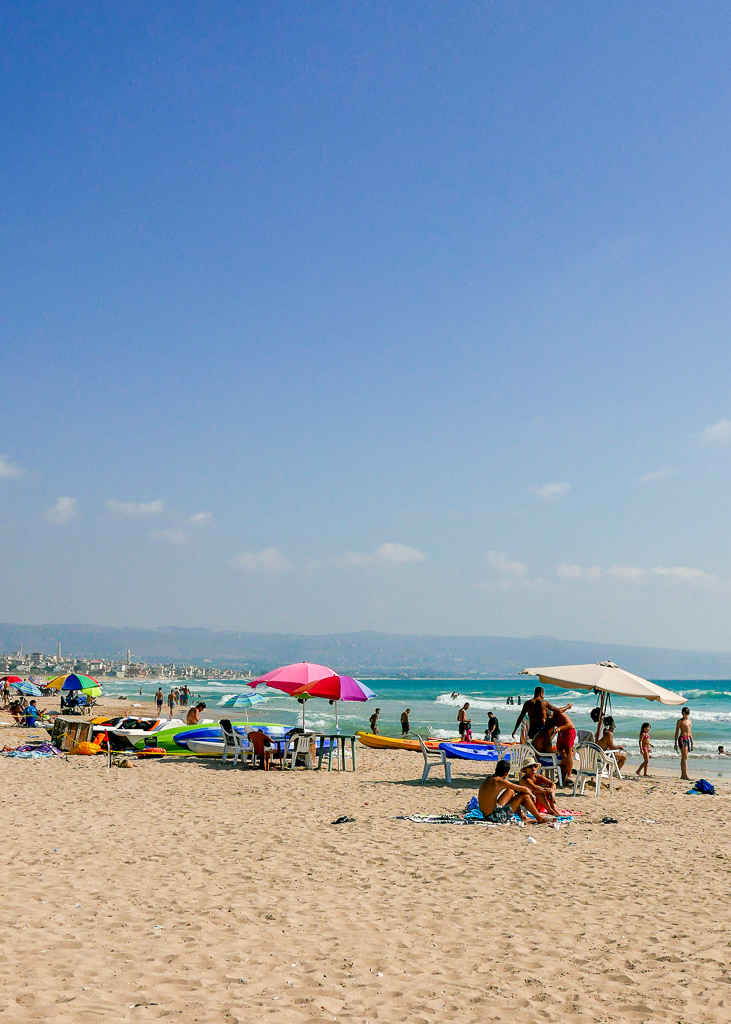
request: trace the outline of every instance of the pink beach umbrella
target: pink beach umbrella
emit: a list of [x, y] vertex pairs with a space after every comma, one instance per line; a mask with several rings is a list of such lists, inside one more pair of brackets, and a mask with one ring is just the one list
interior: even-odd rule
[[296, 694], [302, 699], [303, 717], [303, 730], [305, 726], [305, 700], [309, 695], [307, 688], [315, 683], [336, 682], [340, 677], [333, 670], [325, 666], [304, 662], [288, 665], [274, 670], [252, 681], [248, 685], [254, 688], [262, 683], [294, 696], [296, 690], [303, 692]]

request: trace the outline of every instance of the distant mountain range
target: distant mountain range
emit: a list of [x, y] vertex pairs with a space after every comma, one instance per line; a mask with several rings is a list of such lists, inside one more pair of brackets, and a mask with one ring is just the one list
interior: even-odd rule
[[731, 652], [701, 652], [578, 641], [564, 641], [548, 636], [526, 637], [397, 635], [369, 632], [315, 636], [217, 631], [195, 628], [164, 627], [155, 629], [123, 628], [87, 625], [28, 625], [0, 624], [0, 652], [13, 653], [22, 644], [24, 652], [55, 653], [59, 641], [65, 656], [121, 659], [129, 648], [135, 661], [210, 664], [212, 669], [229, 667], [258, 674], [282, 664], [304, 660], [327, 664], [344, 673], [370, 677], [500, 678], [516, 675], [523, 667], [594, 662], [608, 659], [637, 674], [653, 679], [731, 679]]

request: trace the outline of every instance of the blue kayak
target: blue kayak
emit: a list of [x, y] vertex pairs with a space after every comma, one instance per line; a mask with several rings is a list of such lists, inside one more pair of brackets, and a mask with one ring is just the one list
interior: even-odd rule
[[[497, 762], [498, 756], [494, 748], [487, 747], [483, 744], [457, 743], [444, 742], [439, 744], [439, 749], [444, 751], [448, 758], [455, 758], [472, 761], [487, 762]], [[504, 758], [508, 761], [510, 756], [508, 752], [504, 752]]]

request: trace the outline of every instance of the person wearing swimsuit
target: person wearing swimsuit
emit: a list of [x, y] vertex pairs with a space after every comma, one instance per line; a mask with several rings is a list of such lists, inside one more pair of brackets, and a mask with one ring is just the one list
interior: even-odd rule
[[539, 813], [528, 787], [510, 782], [507, 777], [510, 771], [510, 763], [504, 759], [496, 763], [494, 775], [487, 777], [478, 790], [478, 804], [485, 820], [494, 824], [501, 824], [510, 821], [514, 814], [518, 815], [525, 824], [529, 821], [525, 812], [532, 814], [537, 824], [545, 824], [550, 820]]
[[650, 752], [653, 747], [650, 741], [650, 732], [651, 726], [649, 722], [644, 722], [641, 727], [639, 738], [639, 748], [643, 761], [635, 771], [638, 776], [642, 774], [647, 778], [648, 771]]
[[564, 712], [572, 707], [571, 702], [562, 708], [556, 708], [545, 700], [545, 692], [542, 686], [535, 687], [534, 697], [526, 701], [523, 706], [512, 733], [513, 738], [524, 718], [528, 716], [528, 739], [532, 740], [545, 726], [548, 713], [557, 711]]
[[694, 745], [692, 735], [692, 724], [690, 716], [690, 710], [687, 706], [682, 708], [682, 717], [677, 721], [676, 726], [674, 744], [675, 749], [680, 752], [681, 760], [681, 779], [690, 781], [687, 772], [687, 761], [688, 755], [693, 749]]

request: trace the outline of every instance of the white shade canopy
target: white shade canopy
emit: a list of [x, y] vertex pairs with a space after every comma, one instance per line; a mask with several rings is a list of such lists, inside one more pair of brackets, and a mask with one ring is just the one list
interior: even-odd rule
[[542, 684], [577, 690], [603, 692], [618, 696], [642, 698], [668, 705], [683, 705], [686, 701], [685, 697], [622, 669], [609, 661], [604, 663], [534, 668], [525, 668], [520, 674], [537, 676]]

